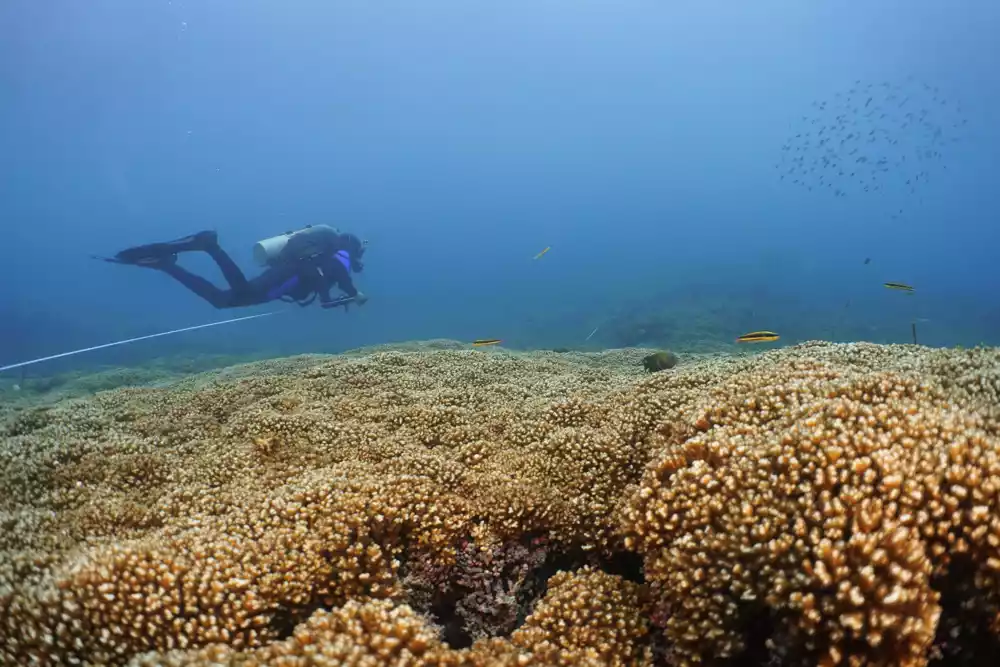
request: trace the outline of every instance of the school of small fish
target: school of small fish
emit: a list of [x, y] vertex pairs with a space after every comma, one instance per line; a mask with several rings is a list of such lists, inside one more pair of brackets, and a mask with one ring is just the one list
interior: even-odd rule
[[[881, 195], [907, 195], [912, 203], [919, 203], [922, 188], [936, 175], [947, 170], [946, 155], [953, 146], [964, 140], [967, 121], [960, 105], [947, 99], [937, 87], [911, 77], [900, 83], [855, 81], [853, 86], [829, 99], [813, 101], [808, 112], [796, 121], [790, 135], [780, 148], [780, 156], [774, 166], [780, 181], [814, 192], [823, 192], [838, 197]], [[904, 216], [905, 207], [893, 207], [891, 218]]]

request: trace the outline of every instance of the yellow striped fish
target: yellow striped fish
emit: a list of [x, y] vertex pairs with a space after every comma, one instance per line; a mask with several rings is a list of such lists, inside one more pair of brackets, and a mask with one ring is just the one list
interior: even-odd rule
[[478, 339], [472, 342], [473, 347], [479, 347], [496, 345], [502, 342], [502, 339]]
[[887, 282], [883, 285], [889, 289], [897, 290], [909, 293], [913, 293], [915, 289], [911, 286], [906, 284], [894, 282]]
[[532, 259], [537, 260], [544, 256], [550, 249], [550, 247], [546, 247]]
[[747, 342], [771, 342], [779, 340], [780, 337], [777, 333], [769, 331], [757, 331], [744, 334], [738, 337], [735, 341], [740, 343]]

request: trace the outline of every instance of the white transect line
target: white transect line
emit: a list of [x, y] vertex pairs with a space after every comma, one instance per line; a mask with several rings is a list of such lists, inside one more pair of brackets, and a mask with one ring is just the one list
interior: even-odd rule
[[158, 337], [189, 331], [232, 323], [268, 316], [281, 311], [270, 312], [252, 315], [215, 322], [172, 330], [113, 342], [26, 361], [0, 367], [0, 372], [83, 353]]

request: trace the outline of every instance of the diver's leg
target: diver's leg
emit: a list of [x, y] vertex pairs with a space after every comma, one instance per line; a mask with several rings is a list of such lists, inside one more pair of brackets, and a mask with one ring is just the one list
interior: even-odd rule
[[207, 280], [188, 271], [171, 262], [165, 262], [155, 266], [155, 268], [169, 275], [214, 307], [220, 309], [235, 307], [243, 304], [238, 303], [237, 294], [232, 290], [223, 290], [217, 287]]
[[238, 266], [217, 242], [204, 249], [218, 266], [227, 282], [235, 292], [241, 292], [246, 290], [248, 286], [248, 280]]
[[163, 270], [200, 296], [219, 308], [238, 307], [260, 304], [270, 300], [267, 284], [270, 271], [261, 275], [265, 284], [262, 288], [258, 281], [249, 282], [238, 266], [221, 247], [214, 237], [198, 249], [204, 250], [218, 266], [230, 288], [229, 290], [221, 290], [208, 281], [168, 262], [166, 266], [157, 263], [152, 267]]

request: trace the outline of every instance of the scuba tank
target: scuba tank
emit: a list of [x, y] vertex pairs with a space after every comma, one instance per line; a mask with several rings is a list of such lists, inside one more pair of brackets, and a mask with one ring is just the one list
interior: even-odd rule
[[295, 232], [287, 232], [283, 234], [258, 241], [253, 247], [253, 257], [255, 262], [261, 266], [267, 266], [278, 256], [287, 243], [289, 239]]
[[325, 225], [308, 225], [302, 229], [288, 232], [259, 241], [253, 247], [253, 254], [255, 262], [261, 266], [270, 266], [285, 262], [305, 259], [326, 252], [332, 252], [339, 238], [339, 230]]

